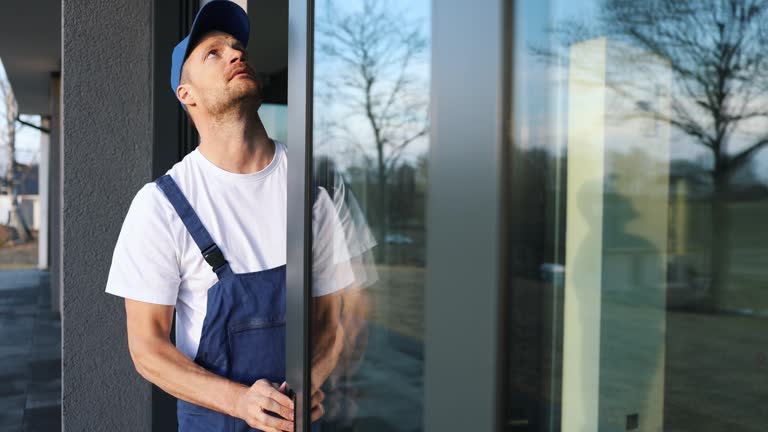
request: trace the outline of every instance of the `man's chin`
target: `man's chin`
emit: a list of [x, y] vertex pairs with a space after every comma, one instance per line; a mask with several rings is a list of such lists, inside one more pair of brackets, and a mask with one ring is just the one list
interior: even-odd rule
[[244, 108], [253, 109], [258, 109], [262, 103], [262, 98], [260, 92], [256, 91], [242, 93], [234, 98], [233, 99], [233, 104], [238, 105]]
[[253, 96], [260, 97], [260, 87], [258, 83], [254, 80], [250, 78], [235, 78], [236, 82], [231, 82], [233, 85], [233, 91], [234, 93], [243, 97]]

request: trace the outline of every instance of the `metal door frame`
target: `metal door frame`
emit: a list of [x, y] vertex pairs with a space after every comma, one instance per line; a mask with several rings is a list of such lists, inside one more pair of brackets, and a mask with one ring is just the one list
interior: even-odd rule
[[310, 380], [311, 370], [309, 336], [311, 288], [310, 278], [312, 238], [310, 188], [312, 173], [312, 88], [313, 65], [312, 61], [314, 0], [294, 0], [289, 2], [288, 32], [288, 124], [287, 145], [291, 154], [288, 174], [287, 237], [286, 354], [287, 381], [295, 393], [295, 431], [308, 431], [309, 416]]

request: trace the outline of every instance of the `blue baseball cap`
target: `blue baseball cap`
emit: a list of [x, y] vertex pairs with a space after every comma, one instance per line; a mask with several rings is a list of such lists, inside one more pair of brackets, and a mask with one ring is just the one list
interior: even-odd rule
[[[171, 73], [171, 83], [172, 91], [176, 96], [176, 90], [180, 83], [182, 67], [186, 59], [202, 35], [213, 30], [218, 30], [230, 34], [246, 48], [248, 43], [250, 28], [250, 22], [247, 14], [238, 4], [228, 0], [212, 0], [203, 6], [196, 15], [189, 34], [175, 46], [172, 54]], [[186, 106], [182, 102], [182, 106], [186, 111]]]

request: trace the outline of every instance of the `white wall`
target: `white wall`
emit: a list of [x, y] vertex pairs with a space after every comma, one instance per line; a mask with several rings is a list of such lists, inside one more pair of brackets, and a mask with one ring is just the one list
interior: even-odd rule
[[[39, 230], [41, 223], [41, 208], [39, 195], [21, 195], [18, 197], [19, 201], [19, 206], [23, 218], [30, 229]], [[5, 224], [9, 221], [8, 220], [11, 208], [11, 198], [7, 195], [0, 195], [0, 223]]]

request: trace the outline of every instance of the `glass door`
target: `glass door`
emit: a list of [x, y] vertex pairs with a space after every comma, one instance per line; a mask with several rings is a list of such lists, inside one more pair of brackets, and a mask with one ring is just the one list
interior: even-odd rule
[[766, 172], [766, 58], [765, 5], [746, 2], [710, 2], [590, 1], [517, 1], [513, 11], [511, 71], [511, 200], [505, 372], [505, 414], [507, 430], [582, 432], [613, 431], [763, 431], [768, 419], [759, 407], [768, 395], [768, 372], [765, 359], [768, 294], [764, 261], [768, 232], [762, 228], [768, 195]]
[[[503, 100], [497, 96], [503, 85], [503, 1], [455, 1], [435, 3], [428, 0], [321, 0], [290, 4], [289, 37], [288, 147], [302, 159], [291, 158], [289, 197], [288, 315], [298, 318], [288, 323], [289, 382], [298, 394], [299, 430], [309, 430], [314, 396], [322, 395], [323, 413], [317, 423], [322, 431], [493, 430], [497, 424], [498, 304], [500, 281], [500, 207]], [[460, 26], [473, 36], [464, 39]]]
[[311, 387], [324, 393], [322, 427], [324, 431], [368, 430], [409, 431], [422, 429], [424, 405], [424, 303], [427, 245], [426, 199], [429, 186], [429, 107], [431, 36], [431, 14], [429, 1], [376, 0], [360, 2], [326, 0], [315, 2], [314, 21], [312, 115], [312, 211], [313, 247], [311, 271]]

